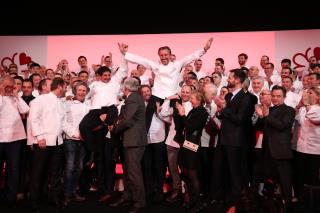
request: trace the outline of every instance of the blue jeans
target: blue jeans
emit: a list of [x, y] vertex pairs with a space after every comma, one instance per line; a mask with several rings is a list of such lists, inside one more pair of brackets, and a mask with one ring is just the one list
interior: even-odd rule
[[82, 141], [70, 140], [65, 140], [63, 146], [64, 144], [64, 149], [66, 162], [65, 167], [65, 175], [64, 182], [65, 196], [69, 196], [73, 195], [76, 191], [77, 186], [80, 175], [83, 168], [83, 163], [85, 155], [85, 149], [84, 145]]
[[4, 154], [6, 161], [5, 159], [6, 164], [7, 182], [7, 194], [6, 196], [9, 201], [15, 201], [18, 188], [19, 174], [19, 173], [20, 151], [22, 143], [21, 139], [20, 141], [8, 142], [9, 143], [5, 142], [4, 143], [0, 142], [0, 160]]

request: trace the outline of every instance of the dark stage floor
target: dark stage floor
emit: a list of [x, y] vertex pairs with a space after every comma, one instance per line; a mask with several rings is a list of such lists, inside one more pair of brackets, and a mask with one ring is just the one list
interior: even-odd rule
[[[96, 192], [89, 192], [91, 193], [87, 196], [87, 200], [81, 203], [71, 203], [65, 208], [61, 210], [54, 207], [48, 202], [43, 202], [40, 212], [49, 213], [53, 212], [78, 213], [127, 213], [130, 207], [111, 207], [106, 204], [98, 202], [98, 198]], [[188, 210], [182, 207], [180, 203], [171, 204], [164, 202], [160, 202], [160, 203], [148, 205], [143, 212], [148, 213], [181, 213], [188, 212]], [[9, 207], [1, 202], [0, 207], [0, 213], [4, 213], [19, 212], [27, 213], [32, 212], [31, 209], [30, 202], [24, 201], [13, 207]], [[213, 205], [201, 212], [206, 213], [219, 213], [226, 212], [221, 204], [219, 205]], [[300, 213], [313, 212], [298, 204], [294, 204], [292, 209], [290, 212], [296, 213]], [[116, 197], [120, 195], [119, 193], [115, 194]]]

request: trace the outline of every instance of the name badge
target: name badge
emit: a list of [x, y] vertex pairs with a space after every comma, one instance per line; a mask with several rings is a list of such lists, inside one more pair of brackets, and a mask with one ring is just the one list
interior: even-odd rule
[[183, 144], [183, 147], [190, 150], [194, 152], [197, 152], [199, 145], [196, 144], [189, 141], [185, 140]]

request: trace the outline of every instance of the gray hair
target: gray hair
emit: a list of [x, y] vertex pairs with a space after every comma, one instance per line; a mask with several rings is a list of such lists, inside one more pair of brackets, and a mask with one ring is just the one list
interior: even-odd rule
[[254, 80], [259, 80], [263, 86], [264, 82], [264, 78], [261, 76], [256, 76], [252, 78], [252, 82]]
[[211, 83], [207, 84], [205, 84], [204, 88], [204, 92], [208, 92], [214, 95], [217, 95], [218, 90], [216, 86], [217, 85], [215, 85]]
[[123, 85], [124, 87], [125, 88], [131, 91], [132, 92], [138, 91], [139, 87], [139, 83], [137, 79], [133, 78], [129, 77], [131, 78], [128, 78], [125, 80]]

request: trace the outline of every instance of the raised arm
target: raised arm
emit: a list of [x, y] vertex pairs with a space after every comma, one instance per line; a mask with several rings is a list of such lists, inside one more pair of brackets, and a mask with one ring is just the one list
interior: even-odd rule
[[120, 44], [118, 43], [120, 51], [124, 56], [125, 60], [129, 61], [130, 62], [135, 64], [139, 64], [142, 65], [148, 69], [153, 70], [155, 69], [156, 65], [156, 63], [150, 60], [134, 54], [126, 52], [128, 51], [128, 45], [124, 44]]
[[182, 59], [176, 62], [179, 63], [180, 63], [181, 67], [183, 67], [195, 60], [198, 59], [206, 53], [210, 48], [213, 41], [213, 38], [210, 38], [206, 43], [204, 47], [203, 48], [203, 49], [198, 50], [189, 55]]

